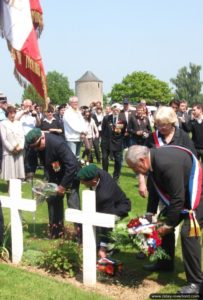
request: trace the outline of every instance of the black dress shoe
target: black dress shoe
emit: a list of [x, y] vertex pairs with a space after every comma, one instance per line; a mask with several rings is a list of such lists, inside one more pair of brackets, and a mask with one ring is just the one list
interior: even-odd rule
[[180, 294], [199, 294], [200, 288], [200, 284], [190, 283], [189, 285], [185, 286], [182, 287], [180, 291], [177, 292]]
[[167, 272], [171, 272], [175, 269], [174, 268], [172, 265], [168, 264], [169, 265], [163, 265], [162, 263], [162, 265], [158, 263], [153, 263], [155, 264], [149, 264], [143, 265], [143, 268], [148, 271], [153, 272], [160, 271]]

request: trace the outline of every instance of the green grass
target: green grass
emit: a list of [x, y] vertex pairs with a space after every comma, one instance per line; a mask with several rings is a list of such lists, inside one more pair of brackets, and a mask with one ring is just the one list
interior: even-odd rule
[[57, 280], [44, 276], [27, 272], [23, 270], [12, 267], [7, 265], [1, 264], [0, 267], [0, 287], [1, 285], [0, 298], [2, 300], [58, 300], [76, 300], [98, 300], [111, 299], [92, 292], [86, 292], [71, 285], [66, 283], [63, 283]]
[[[53, 279], [48, 278], [26, 272], [3, 264], [0, 267], [0, 287], [1, 285], [0, 299], [31, 299], [54, 299], [58, 300], [65, 299], [94, 299], [105, 299], [99, 296], [94, 296], [91, 292], [91, 296], [79, 289], [68, 285], [57, 282]], [[176, 271], [173, 273], [149, 273], [143, 270], [142, 266], [148, 260], [137, 260], [135, 256], [135, 252], [128, 252], [124, 250], [116, 255], [115, 258], [120, 259], [124, 265], [124, 274], [115, 280], [119, 284], [130, 287], [137, 286], [146, 278], [154, 280], [165, 286], [160, 291], [160, 293], [175, 293], [179, 287], [185, 284], [185, 278], [181, 256], [180, 244], [176, 249]], [[59, 241], [48, 240], [46, 231], [48, 222], [48, 214], [46, 201], [38, 206], [35, 214], [23, 212], [22, 215], [26, 225], [24, 229], [24, 251], [33, 250], [45, 251], [56, 246]], [[131, 200], [132, 204], [132, 210], [127, 218], [121, 222], [126, 222], [131, 218], [140, 215], [145, 212], [147, 200], [140, 197], [137, 190], [137, 181], [135, 176], [129, 168], [124, 165], [122, 169], [122, 175], [120, 179], [120, 186]], [[31, 188], [31, 184], [27, 183], [22, 185], [23, 191], [23, 197], [28, 198], [32, 198]], [[2, 194], [6, 194], [6, 188], [5, 183], [0, 182], [0, 189]], [[9, 210], [4, 208], [5, 223], [9, 222]], [[42, 178], [42, 171], [38, 171], [35, 178]], [[17, 293], [21, 298], [15, 298], [13, 295]], [[110, 164], [110, 172], [112, 175], [112, 161]], [[66, 208], [66, 199], [64, 199], [65, 206]], [[83, 185], [80, 190], [84, 189]], [[109, 283], [114, 281], [113, 278]]]

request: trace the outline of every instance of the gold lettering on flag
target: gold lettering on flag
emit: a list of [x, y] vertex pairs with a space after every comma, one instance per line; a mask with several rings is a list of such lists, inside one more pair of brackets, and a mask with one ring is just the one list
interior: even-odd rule
[[33, 72], [39, 76], [41, 76], [41, 72], [40, 67], [35, 61], [28, 56], [26, 54], [26, 68], [28, 68], [32, 70]]

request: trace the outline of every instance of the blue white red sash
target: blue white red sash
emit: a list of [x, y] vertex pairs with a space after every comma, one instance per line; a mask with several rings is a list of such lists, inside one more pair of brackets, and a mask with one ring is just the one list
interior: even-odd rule
[[161, 137], [159, 137], [158, 132], [158, 130], [157, 130], [152, 133], [155, 145], [156, 148], [158, 148], [165, 145]]

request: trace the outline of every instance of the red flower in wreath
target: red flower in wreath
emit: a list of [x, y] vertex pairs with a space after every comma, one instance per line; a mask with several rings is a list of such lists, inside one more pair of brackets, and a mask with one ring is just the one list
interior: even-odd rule
[[61, 168], [59, 161], [55, 161], [51, 163], [52, 167], [55, 172], [59, 172]]
[[139, 219], [140, 218], [135, 218], [131, 220], [130, 221], [127, 226], [128, 228], [139, 227], [137, 226], [141, 225], [141, 223]]
[[151, 256], [149, 255], [154, 254], [155, 250], [155, 248], [151, 247], [149, 247], [148, 250], [148, 255]]

